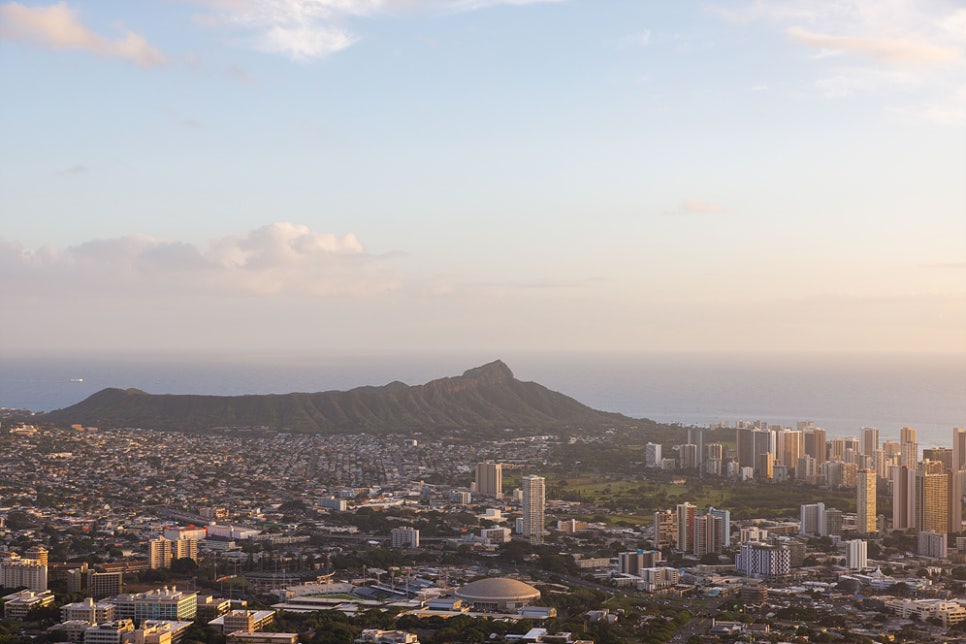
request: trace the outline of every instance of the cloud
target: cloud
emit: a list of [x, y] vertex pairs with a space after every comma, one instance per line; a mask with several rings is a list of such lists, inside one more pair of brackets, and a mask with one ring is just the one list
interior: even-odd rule
[[827, 97], [840, 98], [872, 93], [884, 89], [913, 88], [921, 84], [921, 80], [917, 75], [898, 70], [869, 68], [865, 67], [845, 67], [834, 69], [831, 75], [817, 81], [816, 84]]
[[361, 39], [347, 26], [352, 20], [399, 10], [417, 10], [472, 11], [500, 5], [520, 5], [564, 1], [560, 0], [195, 0], [211, 9], [211, 13], [200, 17], [200, 23], [211, 26], [221, 26], [242, 34], [242, 41], [251, 48], [268, 53], [281, 54], [295, 61], [304, 62], [323, 58], [351, 47]]
[[88, 167], [82, 164], [76, 164], [57, 173], [63, 176], [75, 176], [85, 174], [89, 171]]
[[693, 215], [722, 214], [728, 212], [724, 206], [701, 200], [695, 199], [684, 199], [676, 210], [663, 212], [666, 215]]
[[829, 52], [857, 54], [881, 62], [895, 64], [926, 64], [947, 63], [957, 60], [962, 53], [956, 48], [936, 45], [920, 41], [898, 38], [887, 39], [883, 38], [868, 38], [836, 36], [808, 31], [800, 27], [791, 27], [785, 32], [797, 42]]
[[630, 49], [643, 48], [647, 47], [651, 44], [652, 34], [651, 30], [645, 29], [636, 33], [625, 36], [618, 40], [618, 46], [624, 49]]
[[916, 120], [925, 120], [940, 125], [959, 127], [966, 126], [966, 84], [951, 92], [949, 96], [936, 100], [919, 104], [893, 108], [892, 112], [900, 116], [911, 117]]
[[397, 279], [377, 259], [367, 254], [359, 240], [351, 233], [343, 236], [313, 231], [306, 226], [287, 222], [278, 222], [252, 231], [215, 240], [205, 249], [192, 244], [140, 235], [90, 241], [61, 250], [51, 245], [32, 250], [17, 243], [0, 243], [0, 294], [7, 296], [40, 292], [53, 296], [103, 295], [128, 297], [138, 293], [147, 296], [170, 294], [192, 294], [209, 296], [256, 295], [346, 296], [383, 292], [397, 288]]
[[144, 36], [132, 31], [124, 30], [122, 38], [111, 40], [96, 33], [83, 24], [65, 1], [49, 6], [27, 7], [14, 1], [0, 6], [0, 39], [22, 42], [57, 50], [85, 50], [102, 56], [122, 58], [146, 68], [166, 63], [166, 57], [162, 52], [148, 44]]

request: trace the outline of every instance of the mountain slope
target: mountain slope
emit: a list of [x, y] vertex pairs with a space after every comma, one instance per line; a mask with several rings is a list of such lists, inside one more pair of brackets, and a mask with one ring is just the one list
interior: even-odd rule
[[496, 361], [467, 371], [462, 376], [443, 378], [415, 387], [396, 382], [380, 387], [362, 387], [346, 391], [273, 395], [217, 396], [189, 395], [154, 395], [135, 389], [105, 389], [72, 406], [45, 414], [40, 420], [58, 423], [78, 423], [103, 427], [137, 427], [168, 430], [201, 431], [217, 428], [263, 426], [274, 430], [319, 433], [373, 432], [378, 433], [420, 430], [525, 428], [600, 426], [631, 423], [631, 419], [618, 414], [600, 412], [536, 383], [517, 380], [504, 362]]

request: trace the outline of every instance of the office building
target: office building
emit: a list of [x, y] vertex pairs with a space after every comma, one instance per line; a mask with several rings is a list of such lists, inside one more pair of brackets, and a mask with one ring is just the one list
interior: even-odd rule
[[877, 478], [874, 470], [864, 470], [858, 471], [857, 482], [857, 515], [856, 519], [857, 529], [860, 534], [873, 534], [877, 532], [876, 484]]
[[529, 475], [522, 478], [522, 502], [523, 520], [522, 525], [523, 535], [531, 544], [543, 544], [545, 531], [544, 525], [545, 517], [545, 478], [534, 475]]
[[88, 571], [87, 576], [88, 593], [95, 599], [100, 599], [113, 596], [119, 594], [123, 591], [123, 573], [119, 571], [117, 572], [104, 572]]
[[639, 588], [645, 592], [654, 592], [668, 588], [672, 588], [680, 582], [680, 572], [676, 568], [668, 567], [649, 567], [641, 570], [640, 574], [642, 581]]
[[476, 494], [488, 498], [502, 498], [503, 494], [502, 469], [502, 464], [491, 461], [487, 461], [476, 465]]

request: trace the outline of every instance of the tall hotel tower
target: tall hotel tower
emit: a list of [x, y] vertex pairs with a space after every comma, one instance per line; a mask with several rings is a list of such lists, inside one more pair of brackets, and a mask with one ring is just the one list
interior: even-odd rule
[[534, 475], [529, 475], [522, 478], [523, 536], [532, 544], [542, 544], [544, 540], [545, 490], [545, 478]]

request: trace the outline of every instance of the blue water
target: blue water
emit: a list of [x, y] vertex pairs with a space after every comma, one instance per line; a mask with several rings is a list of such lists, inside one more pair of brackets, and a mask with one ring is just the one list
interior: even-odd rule
[[399, 380], [413, 385], [458, 373], [500, 357], [520, 379], [535, 381], [596, 408], [666, 422], [705, 425], [712, 422], [754, 420], [790, 425], [800, 420], [811, 420], [834, 435], [856, 435], [862, 426], [878, 426], [882, 439], [897, 438], [900, 426], [917, 427], [921, 446], [950, 445], [951, 428], [966, 425], [966, 355], [773, 355], [641, 353], [545, 353], [510, 351], [502, 353], [396, 353], [292, 355], [251, 354], [117, 355], [0, 355], [0, 406], [46, 411], [71, 405], [105, 387], [134, 387], [154, 393], [238, 394], [338, 390]]

